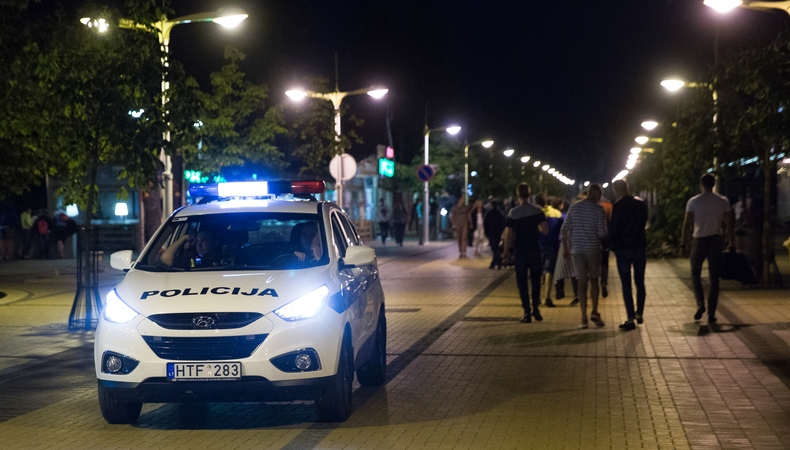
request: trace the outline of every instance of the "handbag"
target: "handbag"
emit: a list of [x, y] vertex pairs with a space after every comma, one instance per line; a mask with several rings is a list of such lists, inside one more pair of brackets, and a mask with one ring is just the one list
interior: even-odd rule
[[739, 281], [744, 285], [756, 284], [757, 280], [754, 273], [751, 268], [746, 257], [743, 253], [735, 251], [725, 251], [722, 254], [720, 273], [720, 279]]

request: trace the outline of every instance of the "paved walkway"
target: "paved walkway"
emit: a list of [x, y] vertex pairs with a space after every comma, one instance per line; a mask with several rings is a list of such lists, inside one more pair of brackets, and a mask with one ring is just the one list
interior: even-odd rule
[[[146, 404], [139, 422], [130, 426], [107, 426], [98, 410], [91, 361], [91, 332], [69, 333], [65, 326], [73, 294], [73, 275], [65, 262], [17, 262], [0, 264], [0, 290], [10, 294], [0, 300], [0, 412], [0, 433], [7, 448], [192, 448], [199, 446], [222, 449], [271, 448], [690, 448], [742, 448], [775, 449], [790, 448], [790, 296], [787, 290], [745, 289], [733, 282], [723, 282], [717, 330], [693, 322], [695, 305], [689, 288], [688, 260], [649, 261], [647, 275], [648, 298], [644, 325], [628, 333], [616, 328], [626, 318], [613, 259], [611, 264], [610, 293], [600, 306], [606, 327], [578, 331], [579, 309], [569, 306], [570, 297], [557, 302], [558, 308], [543, 308], [543, 323], [518, 324], [521, 313], [512, 270], [487, 270], [488, 259], [457, 260], [453, 244], [432, 243], [422, 247], [408, 241], [405, 247], [378, 248], [389, 319], [388, 380], [385, 389], [356, 388], [353, 416], [343, 424], [317, 424], [311, 403], [212, 404], [184, 409], [176, 405]], [[103, 272], [103, 293], [121, 273]], [[787, 255], [780, 255], [782, 272], [788, 274]], [[58, 378], [57, 386], [41, 386]]]

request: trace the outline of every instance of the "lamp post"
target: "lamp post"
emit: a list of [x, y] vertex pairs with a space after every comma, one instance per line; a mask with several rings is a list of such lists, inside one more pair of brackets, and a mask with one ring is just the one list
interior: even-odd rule
[[[354, 95], [367, 94], [376, 99], [382, 98], [388, 91], [388, 89], [372, 87], [345, 92], [339, 92], [337, 82], [335, 91], [327, 93], [323, 93], [300, 89], [292, 89], [285, 92], [286, 95], [294, 101], [299, 102], [306, 97], [315, 98], [331, 101], [334, 109], [335, 139], [336, 143], [339, 143], [341, 135], [341, 118], [340, 109], [343, 99], [348, 96]], [[343, 165], [342, 159], [339, 168], [337, 183], [337, 203], [340, 208], [343, 208]]]
[[[687, 82], [677, 79], [665, 79], [660, 83], [663, 87], [671, 92], [675, 92], [684, 87], [695, 88], [707, 88], [711, 93], [713, 104], [713, 118], [712, 118], [714, 133], [716, 139], [715, 144], [715, 150], [721, 147], [721, 143], [719, 142], [720, 134], [718, 128], [718, 98], [716, 89], [712, 83], [700, 82]], [[713, 170], [716, 170], [718, 162], [717, 156], [713, 156]]]
[[[429, 241], [429, 201], [430, 197], [429, 190], [429, 182], [425, 180], [424, 185], [423, 208], [423, 230], [422, 239], [419, 245], [423, 245]], [[426, 123], [424, 130], [424, 164], [429, 165], [429, 137], [431, 132], [436, 131], [447, 131], [450, 135], [455, 135], [461, 130], [461, 126], [451, 126], [435, 128], [430, 129]]]
[[[198, 13], [184, 16], [169, 20], [163, 15], [159, 21], [149, 24], [140, 24], [128, 19], [120, 19], [118, 26], [125, 29], [138, 29], [148, 31], [152, 28], [156, 31], [163, 53], [161, 62], [164, 69], [169, 66], [168, 60], [170, 35], [172, 28], [181, 24], [208, 22], [214, 22], [226, 28], [233, 28], [249, 16], [244, 13], [236, 11], [219, 10], [214, 12]], [[166, 154], [165, 149], [161, 148], [160, 160], [165, 168], [162, 175], [164, 188], [162, 218], [163, 222], [173, 211], [173, 185], [172, 162], [170, 155]], [[79, 21], [88, 27], [94, 28], [100, 33], [109, 30], [105, 19], [97, 19], [83, 18]], [[163, 73], [161, 84], [162, 101], [163, 111], [167, 105], [167, 93], [169, 86]], [[164, 133], [164, 139], [169, 142], [171, 137], [169, 130]], [[182, 172], [179, 176], [184, 177]]]
[[464, 159], [465, 163], [464, 180], [464, 194], [465, 204], [468, 205], [469, 201], [469, 178], [468, 151], [470, 146], [475, 145], [481, 145], [485, 148], [490, 148], [494, 144], [494, 140], [480, 140], [471, 143], [467, 143], [464, 148]]

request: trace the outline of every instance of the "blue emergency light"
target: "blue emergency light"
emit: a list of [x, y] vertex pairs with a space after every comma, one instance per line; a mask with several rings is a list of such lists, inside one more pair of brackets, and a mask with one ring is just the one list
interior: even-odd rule
[[325, 189], [325, 182], [321, 180], [277, 180], [275, 181], [232, 182], [205, 184], [192, 184], [189, 189], [190, 195], [195, 198], [269, 198], [280, 195], [292, 194], [297, 196], [322, 193]]

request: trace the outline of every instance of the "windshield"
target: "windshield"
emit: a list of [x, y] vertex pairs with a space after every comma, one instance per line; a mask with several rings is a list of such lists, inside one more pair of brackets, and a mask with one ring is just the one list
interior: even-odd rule
[[184, 217], [177, 217], [170, 220], [157, 236], [154, 243], [135, 265], [136, 269], [152, 271], [292, 269], [308, 268], [329, 263], [323, 222], [318, 214], [270, 213], [226, 213]]

